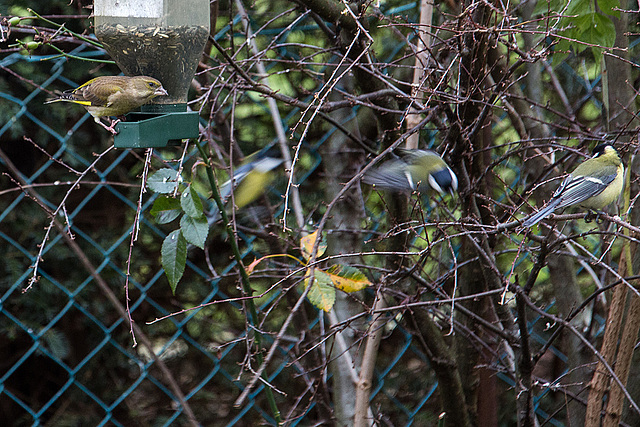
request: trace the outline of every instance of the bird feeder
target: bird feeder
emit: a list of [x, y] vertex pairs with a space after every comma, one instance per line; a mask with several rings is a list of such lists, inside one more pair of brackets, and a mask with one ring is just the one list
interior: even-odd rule
[[187, 111], [187, 98], [188, 90], [209, 34], [209, 0], [94, 0], [95, 35], [126, 76], [146, 75], [158, 79], [169, 94], [155, 98], [152, 102], [141, 107], [141, 112], [128, 113], [125, 121], [118, 123], [115, 128], [118, 132], [114, 139], [114, 146], [121, 148], [165, 147], [171, 141], [198, 137], [198, 113]]

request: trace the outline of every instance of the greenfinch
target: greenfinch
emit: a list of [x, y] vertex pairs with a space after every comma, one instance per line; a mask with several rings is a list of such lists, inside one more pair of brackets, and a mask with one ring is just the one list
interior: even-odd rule
[[417, 191], [425, 194], [429, 188], [441, 194], [449, 193], [454, 194], [458, 188], [458, 180], [456, 175], [438, 154], [430, 150], [410, 149], [395, 149], [396, 158], [385, 162], [380, 166], [365, 173], [362, 180], [365, 184], [400, 192], [408, 192]]
[[531, 227], [558, 209], [574, 205], [591, 210], [599, 210], [614, 202], [619, 196], [622, 191], [624, 182], [624, 166], [615, 148], [611, 144], [605, 143], [595, 147], [593, 151], [593, 157], [583, 162], [568, 176], [564, 180], [554, 194], [548, 204], [536, 213], [531, 215], [524, 220], [523, 227]]
[[82, 105], [93, 116], [95, 121], [113, 134], [117, 133], [113, 128], [120, 120], [112, 121], [109, 127], [100, 120], [101, 117], [116, 116], [121, 116], [147, 103], [157, 96], [163, 96], [168, 94], [158, 79], [146, 76], [103, 76], [92, 79], [75, 89], [61, 93], [58, 97], [49, 100], [45, 103], [61, 102], [69, 102]]

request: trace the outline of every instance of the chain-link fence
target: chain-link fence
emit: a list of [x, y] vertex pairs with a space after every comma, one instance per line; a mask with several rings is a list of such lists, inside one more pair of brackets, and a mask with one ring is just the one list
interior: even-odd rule
[[[276, 423], [265, 397], [265, 387], [271, 387], [284, 419], [291, 425], [331, 425], [331, 377], [326, 366], [334, 343], [325, 339], [342, 328], [356, 336], [353, 355], [362, 356], [369, 315], [329, 328], [325, 314], [307, 303], [295, 316], [295, 325], [278, 338], [277, 349], [266, 370], [269, 384], [260, 382], [239, 405], [236, 400], [258, 368], [247, 335], [256, 332], [247, 323], [236, 264], [222, 223], [212, 226], [205, 250], [189, 249], [186, 270], [174, 295], [167, 283], [160, 260], [162, 241], [175, 227], [157, 223], [148, 212], [158, 195], [148, 191], [142, 198], [140, 228], [136, 242], [132, 240], [145, 153], [133, 150], [108, 150], [111, 140], [78, 106], [43, 106], [51, 91], [75, 88], [87, 75], [117, 73], [115, 65], [89, 61], [108, 59], [102, 50], [66, 39], [59, 45], [66, 55], [46, 50], [46, 46], [31, 52], [7, 52], [0, 60], [4, 75], [0, 78], [1, 118], [0, 254], [2, 270], [0, 308], [0, 419], [13, 425], [181, 425], [195, 422], [205, 425], [252, 425]], [[306, 46], [308, 33], [321, 33], [325, 24], [316, 14], [281, 5], [265, 11], [267, 2], [257, 2], [250, 14], [250, 30], [243, 29], [237, 9], [220, 10], [215, 40], [230, 47], [238, 64], [258, 82], [265, 78], [249, 64], [262, 57], [273, 89], [302, 103], [280, 105], [279, 117], [293, 147], [304, 134], [296, 176], [307, 222], [317, 223], [325, 209], [323, 162], [331, 161], [323, 147], [335, 132], [356, 127], [366, 106], [357, 101], [344, 116], [306, 126], [300, 114], [327, 86], [322, 75], [332, 73], [341, 60], [334, 46]], [[400, 309], [386, 312], [371, 394], [371, 406], [381, 425], [437, 425], [440, 412], [437, 381], [424, 348]], [[199, 68], [190, 108], [201, 111], [202, 139], [222, 165], [229, 150], [216, 135], [232, 120], [237, 147], [246, 155], [278, 141], [267, 99], [256, 94], [220, 56]], [[287, 179], [283, 172], [254, 206], [234, 212], [235, 229], [244, 265], [269, 254], [295, 253], [301, 230], [285, 231], [280, 222]], [[267, 350], [302, 291], [296, 279], [280, 280], [295, 267], [279, 258], [263, 264], [251, 277], [262, 323], [255, 327], [262, 331]], [[551, 383], [540, 381], [534, 402], [536, 414], [549, 425], [563, 425], [565, 401], [555, 393], [554, 385], [566, 372], [566, 357], [552, 344], [546, 354], [556, 375]], [[183, 153], [184, 146], [155, 150], [150, 168], [174, 167], [193, 172], [193, 180], [204, 200], [209, 193], [198, 179], [198, 152], [191, 142]], [[434, 292], [425, 299], [434, 302], [450, 293], [456, 254], [463, 250], [460, 240], [452, 239], [437, 268], [421, 266]], [[514, 355], [499, 347], [486, 367], [494, 381], [494, 393], [514, 403], [518, 384], [504, 366], [513, 364]], [[371, 250], [394, 225], [381, 209], [371, 208], [389, 200], [373, 193], [368, 200], [364, 239]], [[407, 32], [394, 43], [376, 47], [377, 60], [393, 67], [410, 69], [404, 56], [413, 33]], [[418, 21], [419, 9], [415, 3], [397, 4], [381, 5], [380, 14], [399, 28]], [[582, 97], [577, 103], [599, 105], [594, 89], [598, 82], [567, 67], [562, 75]], [[495, 151], [490, 156], [510, 179], [506, 189], [526, 186], [519, 162], [503, 162], [505, 152]], [[537, 347], [546, 344], [553, 333], [545, 318], [535, 314], [529, 320], [530, 339]], [[434, 236], [424, 227], [424, 223], [416, 225], [410, 246], [420, 252]], [[506, 113], [494, 119], [494, 139], [510, 139]], [[501, 265], [504, 274], [530, 266], [531, 258], [525, 257]], [[516, 423], [515, 403], [499, 413], [501, 426]], [[421, 131], [427, 147], [435, 144], [436, 128]], [[259, 56], [250, 51], [251, 32], [264, 49]], [[599, 336], [604, 320], [596, 314], [591, 327]], [[435, 215], [442, 206], [425, 203], [421, 211]], [[448, 309], [435, 310], [428, 315], [446, 320]], [[375, 292], [369, 289], [360, 299], [371, 305]], [[201, 101], [209, 86], [219, 91], [207, 97], [208, 107]], [[599, 238], [584, 244], [599, 253]], [[513, 235], [513, 247], [524, 246], [523, 237]], [[135, 326], [133, 337], [128, 320], [127, 305]], [[289, 82], [277, 78], [288, 73], [296, 74]], [[502, 204], [508, 192], [495, 200]], [[544, 309], [554, 313], [553, 302]], [[225, 180], [222, 167], [217, 180]]]

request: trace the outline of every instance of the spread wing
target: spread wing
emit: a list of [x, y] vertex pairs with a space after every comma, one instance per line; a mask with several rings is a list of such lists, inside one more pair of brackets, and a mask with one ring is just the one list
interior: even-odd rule
[[375, 169], [369, 171], [362, 177], [362, 182], [382, 188], [393, 189], [397, 191], [414, 191], [417, 184], [411, 181], [410, 177], [407, 173], [407, 169], [408, 165], [403, 160], [395, 159], [386, 162], [381, 166]]

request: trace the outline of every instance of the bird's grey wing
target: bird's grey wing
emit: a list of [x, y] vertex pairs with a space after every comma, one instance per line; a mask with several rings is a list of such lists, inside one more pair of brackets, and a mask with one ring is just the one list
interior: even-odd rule
[[569, 180], [560, 187], [556, 193], [562, 193], [561, 200], [557, 208], [561, 208], [573, 205], [578, 204], [590, 198], [599, 194], [606, 189], [609, 184], [616, 178], [616, 174], [613, 174], [600, 177], [591, 177], [579, 176]]
[[[231, 179], [222, 184], [219, 189], [219, 195], [221, 200], [225, 204], [230, 196], [233, 188], [237, 187], [240, 181], [242, 181], [249, 171], [251, 169], [234, 170], [234, 183], [232, 186]], [[214, 225], [221, 217], [218, 207], [215, 201], [211, 200], [210, 208], [204, 212], [208, 220], [210, 227]]]
[[377, 187], [399, 191], [413, 191], [416, 183], [412, 183], [407, 176], [407, 165], [405, 162], [398, 160], [391, 160], [380, 167], [369, 171], [363, 176], [362, 180], [365, 184], [374, 185]]

